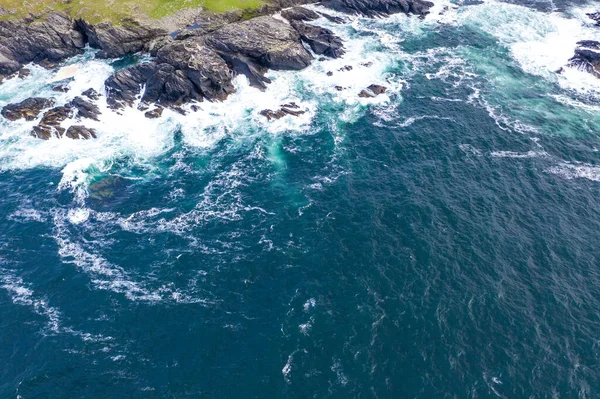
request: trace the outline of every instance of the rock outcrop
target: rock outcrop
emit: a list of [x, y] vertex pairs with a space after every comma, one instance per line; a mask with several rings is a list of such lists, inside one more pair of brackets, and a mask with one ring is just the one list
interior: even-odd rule
[[579, 47], [575, 50], [575, 54], [569, 61], [569, 66], [588, 72], [599, 78], [600, 78], [600, 50], [600, 42], [588, 40], [577, 42]]
[[326, 7], [342, 12], [352, 14], [358, 14], [370, 17], [386, 16], [396, 13], [414, 14], [420, 16], [424, 16], [429, 13], [429, 9], [433, 6], [432, 2], [424, 0], [334, 0], [324, 0], [321, 4]]
[[268, 109], [262, 110], [259, 115], [265, 116], [269, 121], [275, 119], [279, 119], [287, 115], [296, 116], [302, 115], [306, 112], [299, 109], [300, 107], [296, 103], [293, 102], [281, 105], [281, 108], [275, 111]]
[[220, 53], [227, 54], [242, 55], [252, 60], [258, 65], [277, 70], [299, 70], [308, 66], [312, 60], [310, 53], [303, 47], [298, 32], [289, 25], [282, 21], [269, 16], [263, 16], [246, 21], [227, 25], [208, 36], [206, 42]]
[[18, 22], [7, 20], [0, 21], [0, 75], [7, 76], [19, 71], [23, 65], [31, 62], [46, 66], [52, 66], [66, 59], [82, 53], [86, 40], [84, 35], [76, 29], [72, 20], [64, 13], [54, 12], [49, 14], [42, 20], [37, 21], [26, 19]]
[[312, 25], [299, 21], [291, 21], [291, 24], [298, 33], [303, 41], [307, 43], [316, 54], [323, 55], [333, 58], [340, 58], [345, 52], [343, 48], [343, 43], [341, 39], [328, 29]]
[[154, 39], [169, 34], [166, 30], [159, 28], [144, 25], [132, 19], [124, 21], [121, 25], [116, 26], [109, 23], [90, 24], [80, 18], [76, 23], [77, 28], [83, 33], [89, 43], [90, 47], [100, 49], [100, 51], [95, 55], [99, 58], [116, 58], [142, 51]]
[[372, 98], [384, 93], [387, 91], [387, 88], [384, 86], [373, 84], [369, 86], [368, 85], [367, 89], [361, 91], [358, 95], [359, 97], [364, 98]]
[[46, 98], [39, 98], [35, 97], [33, 98], [29, 98], [19, 103], [6, 105], [2, 110], [1, 114], [5, 118], [12, 121], [20, 119], [24, 119], [28, 121], [32, 121], [36, 119], [42, 110], [50, 107], [54, 105], [54, 100]]

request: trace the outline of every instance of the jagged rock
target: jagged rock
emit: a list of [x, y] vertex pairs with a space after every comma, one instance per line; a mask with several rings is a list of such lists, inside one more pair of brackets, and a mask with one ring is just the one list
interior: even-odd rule
[[359, 97], [364, 98], [372, 98], [378, 95], [385, 93], [387, 89], [386, 87], [379, 85], [371, 84], [366, 90], [362, 90], [358, 95]]
[[158, 107], [154, 109], [146, 112], [144, 113], [145, 117], [150, 119], [154, 119], [158, 118], [162, 115], [163, 109], [162, 107]]
[[338, 71], [345, 72], [345, 71], [349, 71], [353, 70], [353, 67], [349, 65], [347, 65], [339, 69], [338, 70]]
[[107, 90], [107, 102], [110, 107], [117, 108], [127, 105], [132, 105], [140, 91], [141, 88], [155, 72], [157, 68], [156, 62], [146, 62], [119, 71], [110, 77], [105, 82], [105, 86]]
[[28, 121], [32, 121], [36, 119], [40, 112], [44, 109], [54, 105], [54, 99], [40, 98], [35, 97], [33, 98], [29, 98], [19, 103], [6, 105], [2, 110], [1, 115], [7, 119], [12, 121], [24, 118]]
[[299, 34], [302, 40], [309, 44], [311, 48], [316, 54], [323, 55], [333, 58], [340, 58], [345, 52], [343, 48], [343, 44], [341, 39], [328, 29], [311, 25], [298, 21], [291, 21], [291, 24]]
[[234, 88], [232, 84], [233, 75], [224, 59], [219, 56], [215, 51], [203, 44], [201, 40], [194, 38], [182, 41], [176, 41], [170, 44], [163, 46], [156, 54], [157, 62], [170, 65], [183, 74], [182, 77], [190, 81], [193, 85], [194, 92], [202, 95], [189, 95], [190, 99], [201, 100], [203, 96], [210, 100], [223, 100], [230, 94], [234, 92]]
[[592, 49], [596, 49], [600, 50], [600, 42], [591, 40], [584, 40], [577, 42], [577, 44], [580, 48], [581, 47]]
[[569, 61], [569, 66], [575, 67], [581, 70], [583, 70], [592, 74], [595, 76], [600, 78], [600, 52], [598, 52], [587, 49], [579, 48], [575, 50], [575, 54]]
[[302, 110], [295, 110], [300, 108], [296, 103], [293, 102], [288, 104], [283, 104], [280, 109], [275, 111], [268, 109], [262, 110], [259, 115], [265, 116], [269, 121], [275, 119], [279, 119], [287, 115], [298, 116], [306, 112]]
[[82, 19], [75, 21], [78, 28], [85, 33], [91, 47], [101, 49], [96, 55], [99, 58], [115, 58], [134, 53], [144, 50], [148, 43], [154, 39], [169, 34], [166, 30], [159, 28], [144, 25], [137, 21], [132, 19], [125, 20], [121, 25], [115, 26], [109, 23], [90, 24]]
[[69, 127], [64, 135], [65, 136], [72, 139], [89, 139], [98, 137], [95, 130], [81, 125], [74, 125]]
[[78, 96], [73, 99], [69, 104], [69, 106], [78, 111], [77, 116], [84, 118], [92, 119], [97, 121], [100, 114], [99, 108], [94, 104]]
[[596, 25], [600, 25], [600, 10], [599, 12], [589, 13], [586, 14], [589, 18], [596, 22]]
[[342, 12], [352, 14], [358, 14], [370, 17], [386, 16], [391, 14], [403, 12], [407, 14], [411, 13], [416, 15], [423, 16], [429, 13], [429, 9], [434, 5], [431, 2], [422, 0], [324, 0], [321, 4], [326, 7]]
[[21, 68], [18, 73], [18, 77], [21, 79], [23, 79], [29, 76], [31, 72], [30, 69], [26, 68]]
[[319, 15], [325, 18], [331, 22], [333, 23], [340, 24], [345, 23], [347, 20], [343, 18], [335, 16], [330, 15], [330, 14], [319, 12]]
[[67, 83], [64, 83], [57, 85], [52, 88], [53, 91], [65, 93], [69, 91], [69, 88]]
[[340, 91], [344, 90], [344, 87], [340, 86], [335, 86], [335, 89], [338, 91]]
[[386, 92], [387, 88], [384, 86], [373, 84], [369, 86], [368, 87], [367, 89], [374, 93], [376, 95], [382, 94]]
[[85, 45], [85, 38], [82, 33], [76, 30], [73, 22], [65, 13], [53, 12], [46, 15], [44, 19], [36, 21], [26, 19], [18, 22], [7, 20], [0, 21], [0, 75], [7, 76], [19, 70], [23, 65], [31, 62], [45, 66], [53, 65], [66, 59], [82, 53]]
[[289, 21], [310, 21], [318, 19], [321, 16], [316, 12], [300, 6], [299, 6], [288, 9], [281, 11], [281, 16]]
[[312, 56], [302, 45], [299, 34], [287, 23], [269, 16], [263, 16], [241, 22], [227, 25], [209, 35], [206, 40], [208, 44], [221, 53], [230, 54], [238, 54], [249, 58], [258, 65], [278, 70], [298, 70], [307, 67], [312, 60]]
[[43, 115], [42, 119], [38, 125], [34, 127], [31, 134], [35, 137], [42, 139], [47, 140], [54, 136], [60, 137], [65, 133], [65, 129], [61, 125], [62, 122], [71, 116], [73, 110], [69, 105], [52, 108]]
[[371, 67], [373, 64], [373, 62], [364, 62], [366, 63], [361, 63], [362, 66], [367, 67]]
[[92, 88], [90, 88], [82, 92], [82, 96], [84, 96], [94, 101], [99, 99], [101, 95]]

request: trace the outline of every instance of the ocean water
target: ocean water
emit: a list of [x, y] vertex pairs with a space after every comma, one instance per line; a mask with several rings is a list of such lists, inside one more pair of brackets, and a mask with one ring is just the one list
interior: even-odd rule
[[[38, 140], [27, 135], [35, 122], [0, 122], [0, 398], [599, 398], [600, 391], [600, 80], [570, 67], [558, 75], [580, 39], [600, 40], [600, 29], [584, 16], [600, 4], [567, 1], [439, 2], [425, 20], [398, 15], [376, 20], [353, 17], [344, 26], [318, 20], [344, 38], [348, 54], [342, 59], [317, 62], [302, 72], [270, 72], [273, 82], [264, 93], [250, 87], [242, 76], [236, 80], [237, 93], [224, 103], [201, 103], [201, 110], [184, 116], [167, 111], [156, 121], [131, 108], [118, 114], [105, 109], [101, 121], [87, 123], [99, 131], [98, 140]], [[78, 67], [68, 93], [52, 92], [56, 72], [33, 67], [30, 78], [7, 80], [0, 88], [0, 106], [32, 96], [55, 96], [60, 104], [91, 87], [101, 91], [104, 79], [128, 61], [95, 61], [92, 50], [68, 63]], [[293, 100], [307, 113], [268, 122], [258, 112]], [[390, 89], [375, 99], [359, 99], [356, 93], [374, 82]]]

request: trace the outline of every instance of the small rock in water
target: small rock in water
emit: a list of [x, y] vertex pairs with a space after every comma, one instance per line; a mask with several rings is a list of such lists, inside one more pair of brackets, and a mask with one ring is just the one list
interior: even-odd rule
[[358, 95], [362, 98], [372, 98], [380, 94], [382, 94], [386, 92], [387, 88], [383, 86], [374, 84], [372, 84], [366, 89], [361, 91]]
[[596, 22], [596, 25], [600, 25], [600, 11], [592, 13], [588, 13], [586, 14], [588, 17]]
[[35, 137], [46, 140], [50, 139], [53, 136], [61, 137], [65, 133], [65, 129], [61, 125], [62, 122], [71, 116], [73, 109], [69, 105], [52, 108], [44, 113], [42, 119], [38, 125], [34, 127], [31, 134]]
[[69, 89], [68, 84], [63, 83], [53, 87], [52, 89], [53, 91], [65, 93], [69, 91]]
[[361, 63], [362, 66], [367, 67], [371, 67], [373, 64], [373, 62], [364, 62], [366, 63]]
[[332, 76], [333, 74], [333, 72], [332, 71], [328, 71], [327, 74], [327, 76]]
[[149, 111], [148, 111], [144, 114], [146, 118], [153, 119], [159, 118], [162, 115], [163, 109], [162, 107], [158, 107], [154, 109]]
[[65, 134], [66, 137], [73, 139], [89, 139], [97, 137], [95, 130], [81, 125], [73, 125], [68, 128]]
[[23, 79], [29, 76], [31, 72], [30, 70], [26, 68], [22, 68], [18, 73], [18, 77], [21, 79]]
[[78, 115], [79, 117], [92, 119], [97, 121], [100, 114], [100, 111], [98, 107], [90, 102], [78, 96], [73, 99], [68, 105], [78, 110]]
[[84, 96], [92, 100], [97, 100], [100, 98], [100, 94], [92, 88], [90, 88], [83, 92], [82, 91], [82, 96]]
[[2, 116], [9, 120], [13, 121], [24, 118], [25, 120], [30, 121], [35, 120], [41, 111], [46, 108], [50, 107], [55, 104], [53, 99], [33, 97], [34, 98], [29, 98], [19, 103], [6, 105], [1, 112]]
[[298, 116], [306, 112], [302, 110], [293, 110], [300, 108], [297, 104], [293, 102], [286, 104], [282, 105], [279, 110], [275, 111], [268, 109], [262, 110], [259, 115], [265, 116], [269, 120], [275, 119], [279, 119], [287, 115]]
[[339, 71], [349, 71], [353, 70], [353, 67], [349, 65], [347, 65], [343, 67], [338, 70]]
[[338, 91], [340, 91], [344, 90], [344, 87], [340, 86], [335, 86], [335, 89]]

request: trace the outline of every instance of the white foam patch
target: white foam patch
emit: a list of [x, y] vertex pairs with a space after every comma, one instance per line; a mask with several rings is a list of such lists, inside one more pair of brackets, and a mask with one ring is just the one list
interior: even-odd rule
[[9, 295], [14, 304], [30, 307], [34, 313], [47, 318], [46, 331], [59, 334], [61, 326], [61, 314], [57, 309], [49, 305], [47, 299], [36, 296], [33, 290], [19, 277], [14, 275], [4, 269], [0, 269], [0, 288], [4, 289]]
[[494, 151], [489, 154], [493, 157], [498, 158], [511, 158], [522, 159], [531, 158], [546, 157], [550, 155], [544, 151], [532, 151], [524, 152], [502, 151]]
[[573, 163], [569, 163], [565, 162], [553, 167], [549, 168], [548, 171], [553, 174], [555, 174], [568, 180], [577, 179], [585, 179], [596, 182], [600, 182], [600, 167], [598, 166], [583, 163], [579, 164]]
[[[600, 33], [585, 14], [587, 12], [596, 11], [595, 6], [588, 6], [571, 10], [572, 16], [560, 12], [545, 13], [522, 6], [491, 0], [487, 0], [484, 4], [459, 8], [456, 19], [456, 23], [475, 27], [497, 38], [501, 44], [509, 48], [511, 54], [525, 72], [541, 76], [547, 79], [556, 81], [564, 88], [596, 95], [600, 95], [600, 80], [588, 73], [566, 66], [569, 60], [574, 54], [577, 42], [583, 40], [600, 40]], [[556, 73], [560, 68], [564, 68], [561, 74]]]

